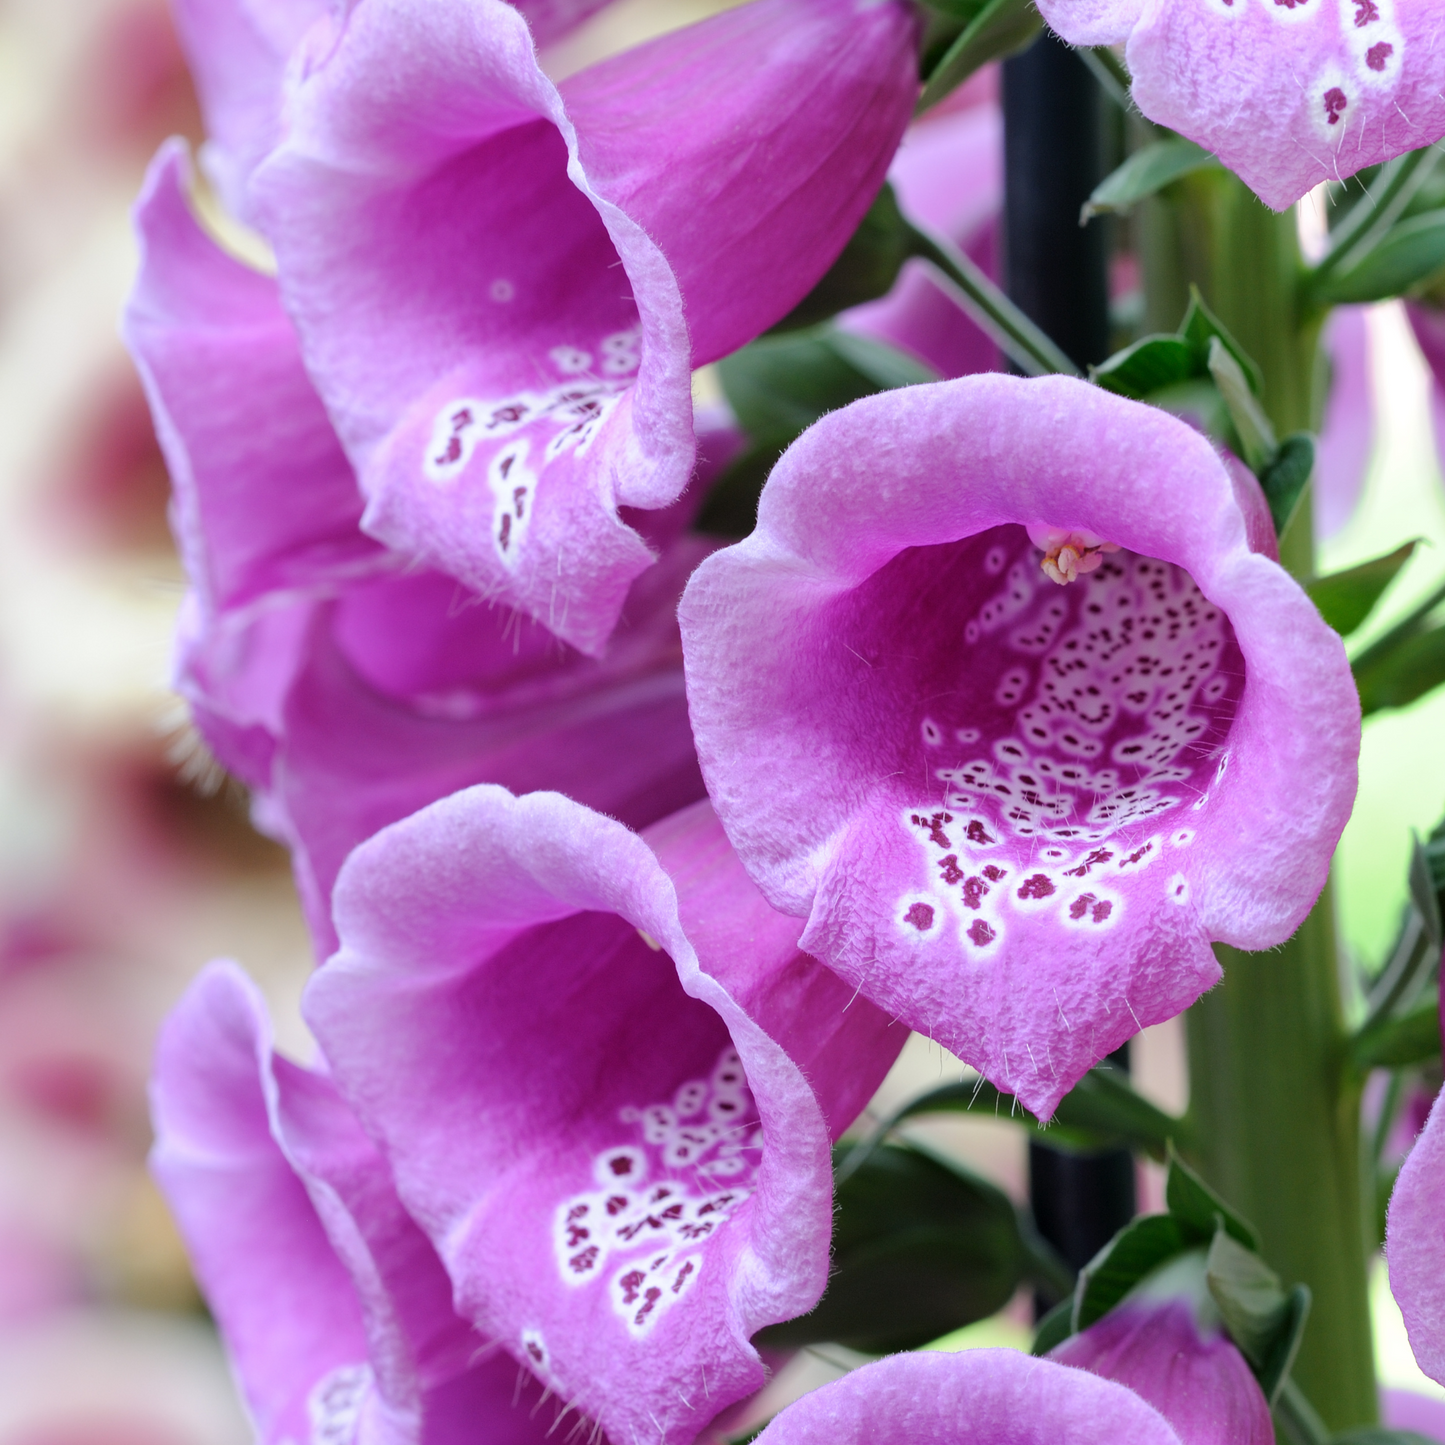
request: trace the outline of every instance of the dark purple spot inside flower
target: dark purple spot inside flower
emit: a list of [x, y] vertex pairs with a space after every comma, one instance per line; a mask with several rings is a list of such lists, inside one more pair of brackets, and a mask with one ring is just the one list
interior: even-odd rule
[[1095, 894], [1085, 893], [1074, 900], [1069, 909], [1070, 918], [1076, 921], [1084, 917], [1091, 905], [1096, 902]]
[[[1323, 103], [1328, 123], [1332, 125], [1337, 124], [1348, 103], [1345, 93], [1339, 87], [1332, 87], [1324, 94]], [[1280, 4], [1280, 0], [1275, 1]]]
[[1092, 851], [1081, 864], [1072, 869], [1066, 870], [1066, 876], [1075, 877], [1086, 877], [1092, 868], [1108, 861], [1114, 856], [1111, 850], [1100, 848]]
[[519, 521], [525, 516], [524, 506], [528, 488], [523, 486], [514, 489], [513, 495], [515, 512]]
[[633, 1324], [640, 1327], [655, 1308], [662, 1295], [661, 1287], [651, 1286], [645, 1292], [643, 1304], [634, 1317]]
[[512, 518], [510, 513], [504, 513], [501, 519], [499, 534], [499, 545], [502, 551], [506, 551], [509, 546]]
[[1352, 0], [1356, 7], [1356, 13], [1354, 19], [1354, 25], [1359, 28], [1380, 19], [1380, 13], [1375, 0]]
[[940, 868], [944, 882], [951, 885], [960, 882], [965, 876], [963, 870], [959, 867], [956, 855], [950, 854], [940, 861]]
[[1366, 62], [1369, 68], [1376, 71], [1383, 71], [1387, 61], [1393, 53], [1393, 45], [1385, 42], [1380, 42], [1370, 47], [1366, 53]]
[[623, 1275], [619, 1281], [623, 1291], [623, 1303], [629, 1305], [635, 1302], [646, 1277], [643, 1271], [635, 1269]]
[[1091, 913], [1092, 921], [1097, 924], [1103, 923], [1112, 913], [1113, 904], [1109, 901], [1101, 901], [1094, 906]]
[[983, 898], [989, 890], [987, 886], [981, 878], [975, 875], [965, 881], [962, 892], [963, 901], [969, 909], [977, 910], [981, 905]]
[[1042, 899], [1050, 896], [1056, 891], [1054, 883], [1045, 875], [1041, 873], [1032, 876], [1024, 881], [1017, 891], [1017, 896], [1021, 899]]
[[1002, 879], [1005, 875], [1005, 870], [993, 864], [988, 864], [982, 871], [982, 876], [990, 882], [996, 882]]
[[623, 1177], [632, 1173], [634, 1169], [634, 1160], [630, 1155], [620, 1154], [611, 1158], [609, 1162], [609, 1168], [615, 1177]]
[[695, 1269], [695, 1263], [689, 1260], [679, 1272], [672, 1286], [672, 1291], [675, 1295], [679, 1293]]
[[627, 1208], [629, 1201], [626, 1195], [614, 1195], [607, 1199], [605, 1207], [609, 1217], [613, 1217]]
[[595, 1245], [589, 1245], [586, 1249], [569, 1260], [570, 1269], [579, 1274], [589, 1272], [594, 1266], [599, 1254], [599, 1247]]
[[985, 920], [979, 919], [973, 922], [967, 931], [967, 935], [971, 942], [979, 947], [983, 947], [992, 942], [996, 936], [995, 930]]
[[531, 1358], [540, 1365], [544, 1363], [544, 1354], [539, 1344], [534, 1341], [526, 1341], [524, 1347]]
[[931, 905], [920, 902], [915, 902], [904, 916], [904, 921], [908, 922], [921, 932], [926, 931], [933, 926], [934, 910]]
[[973, 843], [986, 846], [995, 843], [996, 839], [988, 833], [983, 823], [977, 819], [971, 819], [967, 829], [967, 838]]

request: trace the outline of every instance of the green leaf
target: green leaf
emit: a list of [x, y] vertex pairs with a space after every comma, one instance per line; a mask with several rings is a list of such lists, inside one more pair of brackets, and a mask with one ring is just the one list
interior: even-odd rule
[[927, 77], [914, 113], [921, 113], [937, 103], [984, 65], [1027, 48], [1042, 29], [1042, 21], [1031, 0], [988, 0], [969, 22]]
[[886, 182], [840, 255], [809, 294], [793, 310], [773, 327], [769, 335], [814, 326], [849, 308], [879, 298], [890, 290], [910, 252], [910, 234], [891, 187]]
[[1356, 1034], [1350, 1045], [1350, 1060], [1361, 1074], [1375, 1068], [1400, 1068], [1437, 1059], [1442, 1051], [1439, 997], [1433, 992], [1400, 1016], [1381, 1020]]
[[[1211, 349], [1216, 343], [1224, 348], [1224, 360], [1218, 364], [1226, 368], [1231, 357], [1243, 379], [1245, 391], [1256, 396], [1263, 385], [1260, 370], [1203, 302], [1197, 288], [1191, 287], [1191, 301], [1178, 331], [1173, 335], [1156, 335], [1140, 339], [1089, 372], [1095, 383], [1131, 398], [1145, 400], [1170, 412], [1197, 417], [1214, 434], [1238, 449], [1240, 445], [1232, 420], [1232, 407], [1227, 408], [1210, 364]], [[1236, 405], [1246, 406], [1252, 419], [1263, 416], [1250, 402], [1236, 399]]]
[[1119, 1303], [1144, 1277], [1171, 1260], [1191, 1250], [1202, 1248], [1203, 1241], [1192, 1225], [1170, 1213], [1139, 1217], [1121, 1229], [1081, 1272], [1075, 1296], [1071, 1322], [1074, 1333], [1086, 1329]]
[[1299, 432], [1286, 438], [1259, 474], [1261, 486], [1269, 505], [1277, 537], [1282, 537], [1294, 516], [1313, 471], [1315, 455], [1315, 440], [1309, 433]]
[[740, 537], [750, 532], [755, 521], [757, 500], [767, 476], [780, 454], [799, 434], [825, 413], [880, 390], [938, 380], [935, 374], [900, 351], [865, 337], [851, 335], [826, 325], [809, 330], [761, 338], [718, 363], [719, 377], [727, 399], [752, 444], [716, 480], [697, 521], [700, 529], [718, 535]]
[[1411, 901], [1419, 912], [1424, 925], [1426, 936], [1437, 954], [1445, 941], [1442, 935], [1442, 919], [1435, 877], [1429, 857], [1417, 834], [1412, 837], [1412, 848], [1407, 880]]
[[1274, 1271], [1254, 1252], [1220, 1229], [1212, 1241], [1206, 1263], [1206, 1281], [1231, 1337], [1255, 1371], [1267, 1398], [1273, 1402], [1296, 1354], [1309, 1306], [1309, 1291], [1301, 1287], [1286, 1293]]
[[1363, 1427], [1332, 1437], [1331, 1445], [1436, 1445], [1435, 1441], [1414, 1431], [1389, 1429], [1384, 1427]]
[[884, 1145], [837, 1187], [833, 1270], [824, 1298], [807, 1316], [763, 1330], [757, 1341], [776, 1347], [794, 1347], [827, 1340], [875, 1354], [914, 1348], [1002, 1309], [1028, 1272], [1028, 1259], [1020, 1238], [1016, 1211], [1006, 1195], [987, 1182], [911, 1148]]
[[1074, 1301], [1072, 1295], [1049, 1310], [1038, 1323], [1030, 1352], [1035, 1356], [1045, 1356], [1072, 1334], [1072, 1320]]
[[[1134, 1091], [1121, 1073], [1105, 1065], [1090, 1070], [1060, 1103], [1050, 1124], [1044, 1125], [1013, 1098], [982, 1078], [945, 1085], [909, 1103], [881, 1127], [872, 1140], [856, 1146], [861, 1152], [909, 1118], [927, 1114], [969, 1112], [993, 1114], [1038, 1131], [1052, 1145], [1088, 1151], [1124, 1146], [1139, 1149], [1163, 1161], [1170, 1140], [1186, 1138], [1186, 1122], [1162, 1111]], [[852, 1163], [844, 1164], [845, 1176]]]
[[1357, 261], [1346, 269], [1323, 279], [1316, 288], [1317, 299], [1328, 305], [1368, 302], [1397, 296], [1430, 279], [1445, 266], [1445, 211], [1437, 210], [1402, 221], [1394, 226]]
[[1243, 372], [1251, 392], [1258, 397], [1263, 387], [1263, 374], [1260, 368], [1240, 345], [1224, 325], [1205, 304], [1197, 286], [1190, 285], [1190, 304], [1177, 334], [1189, 345], [1197, 358], [1198, 375], [1206, 375], [1209, 370], [1210, 343], [1217, 338], [1238, 364]]
[[1394, 551], [1346, 570], [1315, 579], [1305, 584], [1306, 590], [1328, 625], [1343, 636], [1348, 636], [1365, 621], [1386, 589], [1412, 555], [1419, 544], [1418, 539], [1406, 543]]
[[1139, 201], [1154, 194], [1163, 187], [1189, 173], [1207, 166], [1219, 166], [1214, 157], [1192, 141], [1180, 137], [1152, 142], [1140, 148], [1096, 187], [1081, 210], [1081, 222], [1086, 222], [1095, 214], [1127, 211]]
[[1166, 1205], [1172, 1215], [1187, 1223], [1203, 1241], [1210, 1239], [1216, 1231], [1216, 1221], [1221, 1221], [1228, 1234], [1246, 1248], [1257, 1251], [1260, 1247], [1259, 1237], [1253, 1227], [1220, 1198], [1197, 1174], [1180, 1160], [1171, 1147], [1166, 1182]]
[[1244, 460], [1258, 476], [1275, 458], [1278, 446], [1272, 426], [1255, 396], [1243, 367], [1218, 335], [1209, 337], [1207, 368], [1223, 396], [1243, 448]]
[[1178, 336], [1155, 335], [1143, 338], [1090, 370], [1090, 377], [1096, 384], [1132, 399], [1143, 399], [1159, 389], [1187, 381], [1198, 376], [1193, 348]]
[[1363, 668], [1357, 659], [1353, 665], [1361, 699], [1362, 713], [1366, 716], [1385, 708], [1406, 706], [1445, 681], [1445, 626], [1438, 626], [1429, 630], [1415, 633], [1403, 639], [1385, 656]]

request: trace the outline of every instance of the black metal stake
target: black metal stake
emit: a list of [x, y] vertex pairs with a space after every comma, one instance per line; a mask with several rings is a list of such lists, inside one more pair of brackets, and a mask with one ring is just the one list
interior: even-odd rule
[[[1003, 64], [1006, 182], [1004, 236], [1005, 279], [1009, 295], [1081, 369], [1104, 360], [1109, 350], [1107, 235], [1099, 222], [1081, 228], [1080, 209], [1104, 173], [1099, 90], [1093, 75], [1069, 48], [1047, 32], [1029, 50]], [[1135, 1175], [1132, 1154], [1122, 1149], [1083, 1156], [1031, 1141], [1029, 1159], [1031, 1202], [1038, 1230], [1075, 1269], [1082, 1267], [1135, 1212]], [[1038, 1298], [1035, 1307], [1040, 1315], [1055, 1301]], [[1127, 1045], [1113, 1058], [1127, 1070]]]

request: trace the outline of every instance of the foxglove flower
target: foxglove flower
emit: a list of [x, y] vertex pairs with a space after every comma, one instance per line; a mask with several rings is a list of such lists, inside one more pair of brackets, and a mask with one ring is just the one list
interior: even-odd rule
[[1220, 977], [1210, 940], [1258, 950], [1288, 938], [1317, 896], [1355, 793], [1360, 709], [1342, 646], [1295, 583], [1259, 549], [1274, 546], [1261, 492], [1243, 466], [1227, 469], [1203, 437], [1172, 416], [1069, 379], [978, 376], [871, 397], [824, 417], [785, 452], [763, 491], [754, 535], [701, 564], [680, 607], [693, 729], [710, 795], [743, 862], [774, 906], [809, 920], [800, 943], [886, 1010], [948, 1047], [1044, 1117], [1088, 1067], [1143, 1027], [1178, 1013]]
[[1419, 302], [1409, 302], [1406, 309], [1416, 340], [1430, 369], [1431, 379], [1429, 402], [1437, 455], [1445, 467], [1445, 310]]
[[1049, 1358], [1124, 1384], [1164, 1416], [1188, 1445], [1273, 1445], [1275, 1437], [1268, 1402], [1242, 1354], [1227, 1336], [1206, 1285], [1202, 1250], [1160, 1270], [1097, 1322], [1054, 1348]]
[[284, 298], [302, 333], [303, 352], [366, 494], [365, 531], [486, 596], [523, 609], [582, 652], [600, 652], [632, 580], [653, 561], [649, 547], [619, 509], [657, 509], [677, 499], [693, 469], [690, 368], [729, 353], [793, 308], [840, 250], [879, 187], [917, 91], [914, 20], [899, 0], [759, 0], [582, 71], [555, 87], [540, 71], [523, 18], [502, 0], [365, 0], [329, 35], [313, 31], [289, 107], [289, 134], [251, 181], [264, 228], [277, 249]]
[[1176, 1432], [1162, 1415], [1124, 1386], [1087, 1372], [1005, 1349], [977, 1349], [956, 1353], [928, 1352], [894, 1355], [865, 1366], [801, 1398], [781, 1412], [759, 1437], [760, 1445], [869, 1445], [884, 1439], [903, 1445], [1053, 1445], [1062, 1440], [1082, 1445], [1204, 1445]]
[[392, 1163], [402, 1199], [437, 1247], [454, 1283], [459, 1310], [616, 1441], [690, 1440], [722, 1408], [761, 1386], [765, 1372], [748, 1338], [762, 1326], [807, 1312], [825, 1287], [831, 1219], [830, 1145], [869, 1099], [907, 1034], [797, 948], [798, 923], [771, 911], [743, 873], [705, 802], [639, 835], [556, 794], [513, 795], [482, 785], [438, 802], [360, 845], [343, 866], [334, 895], [341, 949], [311, 980], [302, 1006], [345, 1093]]
[[1330, 537], [1342, 529], [1356, 510], [1364, 485], [1375, 440], [1375, 412], [1372, 389], [1367, 310], [1364, 306], [1339, 306], [1332, 312], [1321, 341], [1331, 370], [1329, 393], [1316, 450], [1316, 466], [1311, 485], [1315, 536]]
[[194, 983], [162, 1031], [152, 1095], [156, 1139], [151, 1165], [187, 1241], [194, 1268], [222, 1333], [261, 1443], [463, 1445], [480, 1437], [506, 1445], [540, 1443], [550, 1422], [523, 1403], [516, 1365], [477, 1336], [453, 1310], [448, 1279], [432, 1247], [400, 1206], [386, 1166], [327, 1078], [273, 1054], [264, 1003], [236, 965], [217, 962]]
[[172, 519], [192, 586], [182, 617], [176, 681], [204, 738], [222, 762], [256, 791], [258, 821], [291, 845], [302, 896], [321, 957], [333, 950], [329, 891], [345, 853], [377, 829], [454, 790], [482, 780], [564, 790], [639, 827], [703, 796], [687, 719], [674, 610], [686, 575], [711, 544], [681, 533], [690, 501], [648, 516], [648, 529], [663, 559], [634, 583], [626, 620], [600, 663], [578, 655], [536, 625], [488, 607], [441, 573], [403, 570], [403, 560], [360, 532], [361, 501], [355, 479], [300, 362], [297, 341], [272, 282], [225, 256], [200, 230], [185, 204], [182, 152], [173, 146], [157, 160], [137, 211], [144, 262], [123, 326], [148, 391], [174, 485]]
[[[281, 138], [283, 95], [288, 63], [308, 29], [331, 13], [331, 0], [172, 0], [175, 21], [199, 95], [208, 137], [202, 156], [204, 166], [230, 212], [244, 220], [253, 220], [248, 193], [249, 175]], [[601, 6], [607, 0], [513, 0], [527, 20], [537, 45], [547, 45]]]
[[1178, 131], [1218, 155], [1267, 205], [1282, 211], [1321, 181], [1344, 179], [1365, 167], [1433, 143], [1445, 135], [1445, 95], [1441, 94], [1442, 33], [1436, 9], [1410, 0], [1101, 0], [1040, 0], [1039, 10], [1050, 27], [1072, 45], [1125, 44], [1134, 100], [1149, 119]]
[[[990, 276], [997, 271], [998, 224], [1002, 205], [1002, 116], [991, 86], [972, 104], [943, 115], [929, 114], [908, 130], [888, 175], [907, 218], [956, 243]], [[908, 261], [888, 296], [841, 313], [837, 323], [845, 329], [881, 340], [909, 353], [946, 378], [1000, 368], [999, 349], [939, 283], [931, 269], [919, 260]]]
[[1438, 1096], [1425, 1128], [1401, 1168], [1390, 1202], [1387, 1219], [1386, 1251], [1391, 1289], [1401, 1310], [1411, 1346], [1421, 1370], [1437, 1382], [1445, 1385], [1445, 1105]]

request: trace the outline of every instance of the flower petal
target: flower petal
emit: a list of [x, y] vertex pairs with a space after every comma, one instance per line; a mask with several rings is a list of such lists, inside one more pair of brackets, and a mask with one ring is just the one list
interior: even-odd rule
[[[281, 139], [284, 82], [290, 59], [310, 27], [325, 18], [332, 8], [328, 0], [174, 0], [172, 12], [200, 100], [208, 138], [203, 151], [203, 164], [230, 212], [242, 220], [252, 220], [247, 189], [251, 173]], [[539, 47], [558, 39], [608, 0], [515, 0]]]
[[1362, 494], [1376, 434], [1366, 307], [1359, 306], [1335, 307], [1325, 328], [1323, 344], [1331, 366], [1331, 383], [1318, 442], [1312, 490], [1315, 534], [1324, 539], [1341, 530], [1353, 514]]
[[[909, 218], [950, 238], [990, 275], [997, 273], [998, 224], [1002, 203], [1002, 117], [1000, 107], [992, 99], [940, 117], [927, 117], [909, 130], [889, 173], [902, 210]], [[842, 313], [837, 322], [846, 329], [868, 335], [905, 350], [946, 378], [1000, 368], [999, 348], [941, 287], [932, 269], [916, 259], [909, 261], [888, 296]]]
[[1441, 54], [1438, 18], [1432, 7], [1403, 0], [1156, 0], [1150, 4], [1111, 4], [1106, 0], [1040, 0], [1046, 22], [1071, 44], [1114, 43], [1126, 39], [1133, 98], [1147, 118], [1176, 130], [1215, 153], [1272, 208], [1282, 211], [1322, 181], [1345, 179], [1360, 169], [1430, 144], [1445, 136], [1445, 98], [1439, 87]]
[[263, 1441], [348, 1438], [393, 1444], [453, 1437], [459, 1420], [488, 1419], [488, 1438], [519, 1445], [543, 1439], [543, 1425], [513, 1403], [518, 1391], [515, 1367], [497, 1357], [473, 1367], [478, 1339], [452, 1309], [449, 1282], [430, 1244], [400, 1207], [385, 1165], [327, 1079], [273, 1055], [264, 1005], [253, 985], [233, 963], [214, 963], [193, 984], [162, 1032], [152, 1096], [157, 1138], [151, 1164], [178, 1220]]
[[[1355, 793], [1359, 706], [1341, 643], [1279, 566], [1252, 551], [1230, 476], [1206, 440], [1176, 418], [1069, 379], [978, 376], [871, 397], [824, 417], [783, 455], [763, 492], [755, 534], [701, 564], [680, 607], [693, 727], [711, 797], [745, 865], [774, 905], [809, 919], [802, 943], [878, 1003], [956, 1052], [1044, 1116], [1089, 1066], [1140, 1028], [1177, 1013], [1219, 977], [1210, 939], [1258, 949], [1288, 938], [1317, 896]], [[1024, 528], [1030, 523], [1114, 543], [1068, 588], [1046, 581]]]
[[905, 1035], [797, 949], [798, 923], [770, 911], [742, 872], [705, 804], [659, 827], [654, 850], [620, 825], [552, 793], [515, 798], [498, 787], [476, 787], [437, 803], [361, 845], [344, 865], [334, 896], [342, 949], [309, 983], [304, 1008], [344, 1089], [391, 1159], [403, 1199], [437, 1246], [455, 1283], [459, 1309], [616, 1440], [689, 1439], [723, 1407], [762, 1385], [763, 1368], [748, 1339], [760, 1326], [807, 1311], [824, 1289], [831, 1219], [829, 1137], [842, 1131], [891, 1063]]
[[1055, 1349], [1049, 1358], [1126, 1385], [1166, 1418], [1186, 1445], [1273, 1445], [1274, 1432], [1268, 1403], [1241, 1353], [1220, 1331], [1202, 1340], [1190, 1301], [1178, 1298], [1169, 1302], [1125, 1303]]
[[1126, 1387], [1085, 1372], [1005, 1349], [974, 1349], [957, 1353], [929, 1352], [894, 1355], [861, 1368], [809, 1394], [783, 1410], [759, 1437], [761, 1445], [869, 1445], [884, 1439], [903, 1445], [1054, 1445], [1063, 1439], [1074, 1445], [1181, 1445], [1180, 1438], [1162, 1416]]
[[144, 382], [175, 490], [171, 515], [188, 574], [209, 615], [290, 594], [313, 594], [343, 579], [390, 565], [382, 548], [358, 530], [363, 504], [354, 476], [302, 366], [295, 333], [280, 304], [276, 283], [225, 255], [201, 229], [188, 207], [185, 143], [175, 140], [163, 146], [149, 170], [134, 216], [142, 250], [141, 268], [123, 315], [122, 332]]
[[483, 594], [523, 608], [581, 651], [599, 652], [649, 551], [617, 509], [663, 507], [680, 493], [692, 469], [690, 367], [732, 350], [791, 308], [834, 258], [876, 191], [916, 93], [912, 19], [895, 0], [764, 0], [654, 41], [553, 86], [539, 70], [524, 22], [502, 0], [368, 0], [315, 55], [290, 101], [291, 133], [253, 182], [310, 367], [367, 494], [366, 530]]
[[1445, 1384], [1445, 1105], [1437, 1098], [1425, 1128], [1403, 1164], [1391, 1197], [1387, 1218], [1386, 1253], [1391, 1288], [1403, 1316], [1410, 1343], [1421, 1369], [1438, 1383]]

